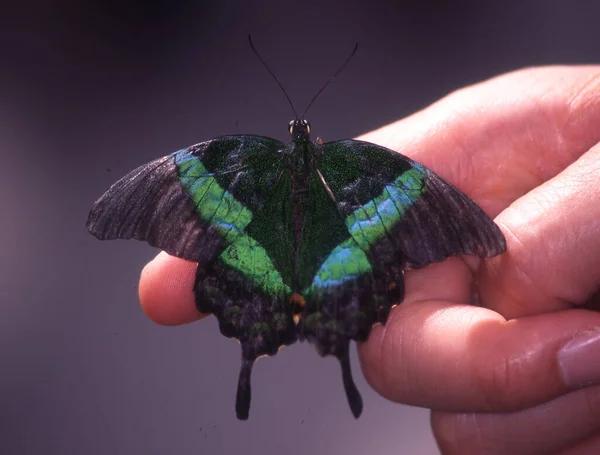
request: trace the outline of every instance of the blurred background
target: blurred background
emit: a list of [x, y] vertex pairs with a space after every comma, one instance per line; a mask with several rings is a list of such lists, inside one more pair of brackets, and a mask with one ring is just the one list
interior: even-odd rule
[[314, 135], [329, 140], [353, 137], [417, 111], [452, 90], [516, 68], [533, 65], [599, 62], [600, 54], [599, 3], [542, 0], [517, 2], [445, 1], [282, 1], [244, 2], [76, 0], [0, 2], [0, 359], [0, 454], [330, 454], [437, 454], [427, 411], [387, 402], [368, 387], [353, 356], [355, 376], [366, 405], [362, 418], [355, 422], [346, 403], [337, 361], [318, 357], [308, 345], [297, 344], [271, 359], [260, 360], [254, 369], [252, 410], [249, 422], [235, 420], [234, 402], [240, 355], [237, 343], [221, 336], [214, 318], [183, 327], [160, 327], [147, 320], [137, 302], [137, 281], [141, 268], [156, 252], [138, 241], [101, 243], [84, 231], [90, 205], [110, 184], [136, 166], [196, 142], [229, 133], [253, 133], [287, 140], [287, 124], [293, 115], [282, 93], [251, 51], [246, 38], [251, 31], [257, 47], [286, 88], [300, 112], [359, 41], [360, 51], [334, 84], [323, 93], [309, 113]]

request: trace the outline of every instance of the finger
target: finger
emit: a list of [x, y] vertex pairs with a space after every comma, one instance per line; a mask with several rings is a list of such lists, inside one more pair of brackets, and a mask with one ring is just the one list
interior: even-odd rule
[[454, 184], [476, 201], [488, 213], [494, 216], [514, 200], [558, 173], [600, 140], [600, 66], [570, 66], [533, 68], [512, 72], [455, 92], [420, 112], [362, 136], [361, 138], [389, 147], [417, 160]]
[[[440, 410], [463, 412], [510, 411], [530, 407], [545, 402], [581, 385], [600, 381], [600, 364], [596, 361], [600, 355], [600, 314], [582, 310], [571, 310], [507, 321], [493, 311], [468, 305], [451, 305], [444, 301], [430, 300], [418, 303], [401, 304], [395, 308], [385, 326], [375, 327], [366, 343], [359, 346], [361, 364], [367, 381], [382, 395], [390, 400]], [[588, 338], [596, 336], [595, 343]], [[413, 299], [407, 294], [407, 302]]]
[[[575, 447], [589, 447], [593, 445], [600, 447], [597, 435], [600, 430], [600, 385], [576, 391], [560, 397], [548, 403], [523, 411], [506, 414], [501, 413], [491, 414], [457, 414], [442, 412], [433, 412], [431, 420], [434, 434], [443, 454], [485, 454], [489, 455], [509, 453], [515, 455], [521, 454], [556, 453], [574, 454]], [[594, 451], [578, 453], [599, 453]]]
[[600, 173], [600, 145], [597, 145], [558, 175], [521, 198], [500, 214], [496, 221], [505, 233], [508, 253], [487, 262], [480, 280], [480, 295], [486, 306], [500, 313], [508, 319], [568, 308], [574, 304], [585, 304], [600, 288], [600, 194], [597, 189]]
[[205, 316], [196, 309], [193, 291], [193, 286], [197, 264], [170, 256], [166, 253], [161, 252], [145, 266], [141, 274], [139, 286], [139, 295], [141, 306], [148, 317], [158, 324], [167, 325], [177, 325], [195, 321]]

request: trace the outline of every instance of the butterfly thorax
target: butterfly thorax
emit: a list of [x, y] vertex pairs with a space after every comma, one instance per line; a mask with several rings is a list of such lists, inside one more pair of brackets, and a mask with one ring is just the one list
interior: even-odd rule
[[310, 125], [308, 121], [303, 119], [296, 119], [289, 122], [289, 131], [291, 138], [291, 142], [285, 147], [284, 152], [288, 160], [288, 165], [293, 176], [304, 177], [308, 177], [312, 171], [314, 160], [314, 149], [310, 137]]

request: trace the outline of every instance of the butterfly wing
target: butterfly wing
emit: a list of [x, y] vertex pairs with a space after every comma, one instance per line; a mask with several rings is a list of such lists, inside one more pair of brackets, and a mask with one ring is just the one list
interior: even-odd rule
[[227, 136], [201, 143], [141, 166], [117, 182], [94, 204], [87, 222], [87, 229], [99, 239], [132, 238], [143, 240], [175, 256], [199, 263], [194, 288], [198, 310], [216, 314], [223, 335], [239, 339], [242, 347], [242, 360], [236, 406], [238, 417], [247, 419], [250, 401], [250, 375], [253, 362], [259, 355], [274, 355], [282, 345], [293, 343], [297, 339], [289, 301], [293, 252], [291, 238], [290, 182], [289, 173], [282, 172], [281, 150], [285, 146], [277, 140], [256, 136]]
[[496, 224], [469, 198], [453, 186], [420, 164], [392, 150], [366, 142], [351, 140], [323, 143], [323, 153], [318, 165], [336, 200], [336, 204], [345, 221], [350, 233], [364, 251], [377, 252], [394, 251], [394, 262], [401, 264], [403, 268], [419, 268], [457, 254], [474, 254], [484, 258], [502, 253], [506, 249], [504, 237]]
[[284, 147], [282, 143], [273, 139], [256, 136], [226, 136], [192, 146], [139, 167], [111, 186], [95, 203], [88, 217], [87, 230], [101, 240], [133, 238], [146, 241], [150, 244], [178, 257], [198, 262], [210, 262], [251, 222], [252, 213], [262, 206], [277, 178], [279, 155], [278, 151]]
[[299, 329], [300, 336], [314, 343], [321, 355], [332, 354], [341, 360], [344, 384], [351, 408], [357, 418], [363, 404], [351, 378], [348, 356], [349, 340], [366, 340], [374, 323], [385, 323], [391, 307], [404, 298], [403, 269], [418, 268], [454, 255], [473, 254], [483, 257], [498, 255], [505, 250], [505, 239], [496, 224], [468, 197], [423, 166], [391, 150], [366, 142], [346, 140], [317, 145], [317, 167], [322, 184], [336, 218], [335, 225], [338, 232], [342, 224], [345, 234], [338, 237], [342, 240], [322, 257], [313, 278], [304, 291], [306, 302]]

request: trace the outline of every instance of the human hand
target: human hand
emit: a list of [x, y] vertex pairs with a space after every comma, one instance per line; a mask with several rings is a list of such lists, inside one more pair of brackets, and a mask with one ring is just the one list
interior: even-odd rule
[[[391, 400], [431, 408], [433, 430], [443, 454], [481, 454], [600, 453], [600, 386], [600, 362], [600, 314], [574, 307], [598, 303], [600, 279], [600, 89], [600, 67], [550, 67], [512, 73], [453, 94], [424, 111], [366, 136], [367, 140], [381, 142], [416, 159], [459, 186], [497, 220], [507, 239], [507, 254], [468, 267], [459, 257], [406, 274], [407, 299], [393, 311], [385, 327], [376, 328], [359, 351], [365, 376], [377, 391]], [[481, 307], [465, 306], [469, 299], [469, 284], [475, 269]]]
[[[425, 165], [460, 188], [497, 220], [507, 239], [508, 253], [485, 261], [456, 257], [420, 270], [406, 271], [406, 300], [393, 310], [385, 327], [375, 327], [368, 341], [358, 348], [366, 378], [377, 391], [391, 400], [431, 408], [433, 431], [444, 454], [545, 453], [600, 453], [600, 386], [590, 385], [600, 382], [600, 313], [572, 307], [597, 304], [600, 279], [600, 192], [596, 190], [600, 169], [600, 114], [600, 67], [547, 67], [516, 72], [456, 92], [423, 111], [360, 138], [395, 149]], [[140, 298], [145, 312], [157, 323], [175, 325], [199, 319], [192, 292], [196, 265], [162, 253], [144, 269], [140, 283]], [[476, 277], [480, 307], [470, 306], [472, 278]], [[572, 348], [582, 338], [587, 351]], [[599, 335], [596, 343], [589, 342], [591, 335]]]

